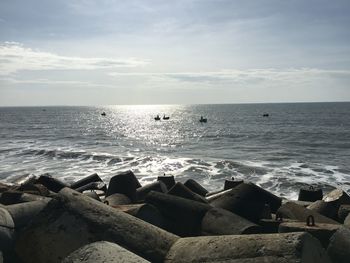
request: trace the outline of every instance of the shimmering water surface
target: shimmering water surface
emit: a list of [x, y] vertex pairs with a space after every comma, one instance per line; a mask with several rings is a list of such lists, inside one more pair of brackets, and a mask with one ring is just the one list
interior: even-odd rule
[[[321, 185], [328, 189], [339, 186], [346, 190], [350, 190], [350, 103], [299, 103], [297, 104], [251, 104], [229, 105], [186, 105], [82, 107], [22, 107], [0, 108], [0, 179], [9, 182], [16, 182], [32, 175], [39, 175], [47, 172], [68, 182], [96, 172], [107, 181], [117, 172], [131, 169], [144, 185], [164, 174], [174, 174], [180, 182], [190, 178], [197, 180], [209, 190], [217, 190], [222, 187], [224, 179], [233, 176], [238, 179], [250, 180], [280, 195], [295, 198], [301, 185], [312, 183]], [[170, 116], [169, 120], [154, 121], [156, 114]], [[199, 119], [201, 115], [208, 119], [208, 123], [200, 123]], [[269, 117], [261, 117], [265, 113], [269, 113]], [[106, 116], [101, 116], [101, 112], [106, 112]]]

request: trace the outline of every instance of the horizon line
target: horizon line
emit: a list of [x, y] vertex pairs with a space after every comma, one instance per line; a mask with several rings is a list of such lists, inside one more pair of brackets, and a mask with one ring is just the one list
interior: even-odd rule
[[236, 105], [259, 104], [298, 104], [315, 103], [313, 104], [320, 103], [350, 103], [350, 101], [292, 101], [288, 102], [236, 102], [214, 103], [195, 103], [189, 104], [191, 103], [182, 104], [178, 103], [158, 104], [90, 104], [78, 105], [80, 104], [73, 105], [69, 104], [65, 105], [65, 104], [42, 105], [8, 105], [4, 106], [0, 105], [0, 108], [21, 107], [99, 107], [122, 106], [173, 106], [180, 105], [184, 106], [191, 105]]

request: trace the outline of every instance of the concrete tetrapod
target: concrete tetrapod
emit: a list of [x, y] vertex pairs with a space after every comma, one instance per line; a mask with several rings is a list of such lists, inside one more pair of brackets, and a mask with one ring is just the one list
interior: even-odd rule
[[138, 218], [144, 221], [161, 228], [164, 228], [165, 222], [163, 215], [159, 212], [157, 208], [150, 204], [131, 204], [127, 205], [123, 205], [111, 206], [122, 211]]
[[333, 235], [330, 239], [330, 242], [328, 247], [327, 252], [331, 259], [334, 263], [348, 263], [350, 258], [350, 231], [347, 227], [343, 227], [339, 229]]
[[158, 176], [157, 181], [161, 181], [166, 184], [167, 189], [171, 189], [175, 184], [175, 179], [173, 175], [167, 175], [162, 176]]
[[127, 196], [133, 201], [137, 200], [136, 199], [136, 189], [140, 187], [142, 187], [141, 186], [138, 180], [132, 171], [127, 171], [125, 172], [119, 173], [111, 178], [109, 182], [108, 188], [106, 194], [106, 196], [113, 195], [111, 194], [118, 193], [124, 194]]
[[0, 208], [0, 251], [6, 251], [12, 248], [14, 241], [14, 224], [13, 220], [11, 216], [7, 210], [1, 207]]
[[205, 188], [196, 181], [192, 179], [189, 179], [184, 183], [184, 187], [185, 186], [191, 190], [191, 191], [204, 197], [208, 192]]
[[168, 191], [166, 184], [161, 181], [157, 181], [143, 186], [136, 189], [136, 194], [138, 202], [139, 201], [144, 201], [145, 198], [147, 194], [151, 191], [155, 191], [165, 193]]
[[318, 212], [318, 213], [335, 220], [337, 219], [337, 214], [339, 207], [340, 206], [333, 202], [326, 202], [322, 200], [318, 200], [307, 206], [307, 210], [308, 209]]
[[306, 224], [303, 222], [284, 222], [279, 225], [278, 233], [297, 232], [307, 232], [309, 233], [319, 240], [324, 248], [327, 248], [329, 241], [330, 237], [342, 226], [340, 224], [334, 225], [336, 224], [315, 223], [314, 225], [310, 224]]
[[207, 211], [212, 208], [210, 205], [199, 202], [176, 196], [152, 191], [146, 196], [146, 202], [151, 204], [155, 206], [164, 216], [167, 220], [167, 224], [166, 229], [178, 235], [183, 236], [190, 236], [199, 235], [201, 231], [200, 229], [202, 220]]
[[57, 193], [58, 192], [65, 187], [67, 187], [69, 186], [65, 183], [55, 178], [48, 174], [43, 174], [45, 175], [41, 175], [37, 180], [37, 183], [44, 185], [48, 190], [52, 191]]
[[335, 224], [340, 224], [336, 221], [331, 219], [320, 214], [315, 211], [308, 209], [302, 206], [296, 204], [292, 202], [288, 202], [283, 205], [278, 209], [277, 213], [284, 218], [288, 218], [298, 220], [304, 222], [305, 222], [308, 216], [312, 215], [314, 218], [316, 222], [320, 223]]
[[347, 217], [350, 212], [350, 205], [341, 205], [338, 210], [337, 215], [339, 222], [344, 222], [345, 218]]
[[122, 205], [124, 205], [131, 204], [131, 200], [127, 196], [123, 194], [116, 193], [109, 196], [108, 196], [104, 199], [104, 203], [111, 206]]
[[63, 263], [97, 263], [101, 262], [116, 263], [145, 263], [150, 262], [125, 249], [118, 245], [114, 243], [103, 241], [98, 241], [100, 242], [95, 242], [84, 246], [73, 252], [61, 262]]
[[302, 187], [299, 192], [298, 200], [301, 201], [309, 201], [313, 202], [319, 200], [321, 200], [323, 197], [323, 192], [321, 188], [317, 188], [310, 185], [308, 186]]
[[261, 227], [239, 216], [224, 209], [217, 208], [213, 208], [208, 211], [205, 215], [202, 220], [201, 226], [202, 226], [201, 230], [203, 235], [223, 235], [244, 234], [261, 233], [262, 229]]
[[36, 215], [40, 213], [40, 211], [44, 209], [44, 207], [48, 204], [49, 200], [37, 200], [39, 201], [34, 201], [16, 204], [10, 205], [6, 207], [6, 208], [12, 217], [15, 224], [15, 228], [18, 229], [23, 227], [27, 225]]
[[113, 242], [152, 262], [162, 262], [167, 252], [171, 246], [179, 237], [141, 220], [104, 204], [68, 188], [64, 188], [46, 207], [32, 222], [20, 236], [16, 244], [16, 251], [20, 258], [25, 262], [48, 263], [59, 262], [70, 253], [84, 245], [96, 241], [103, 240]]
[[208, 262], [212, 263], [233, 262], [248, 262], [253, 263], [257, 262], [272, 263], [278, 262], [299, 263], [331, 263], [325, 251], [321, 246], [318, 240], [307, 233], [297, 232], [299, 233], [275, 234], [263, 234], [239, 235], [192, 237], [179, 239], [171, 248], [166, 257], [164, 263], [195, 263]]
[[103, 182], [103, 180], [99, 177], [97, 173], [94, 173], [77, 181], [72, 183], [70, 186], [72, 189], [76, 189], [83, 186], [88, 184], [92, 182]]
[[191, 200], [204, 203], [207, 203], [207, 200], [203, 196], [198, 194], [194, 192], [183, 184], [179, 182], [177, 182], [168, 192], [168, 194], [185, 198]]
[[253, 222], [258, 222], [261, 218], [266, 203], [270, 205], [272, 212], [276, 211], [280, 207], [281, 203], [281, 199], [258, 186], [251, 183], [241, 183], [218, 198], [209, 203], [215, 207], [219, 207], [228, 210], [249, 220]]

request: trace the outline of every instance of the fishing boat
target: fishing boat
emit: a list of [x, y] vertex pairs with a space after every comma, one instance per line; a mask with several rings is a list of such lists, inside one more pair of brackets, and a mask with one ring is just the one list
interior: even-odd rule
[[206, 123], [207, 122], [207, 118], [203, 118], [203, 117], [202, 115], [199, 121], [203, 123]]
[[101, 116], [106, 116], [106, 114], [107, 113], [103, 112], [102, 111]]
[[168, 116], [163, 115], [163, 120], [169, 120], [171, 118]]
[[162, 120], [161, 119], [159, 115], [158, 115], [154, 118], [155, 120], [156, 121]]

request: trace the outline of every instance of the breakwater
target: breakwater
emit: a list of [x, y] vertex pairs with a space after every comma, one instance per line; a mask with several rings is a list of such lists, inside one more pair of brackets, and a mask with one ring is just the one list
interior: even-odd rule
[[322, 189], [311, 186], [300, 189], [299, 200], [291, 200], [283, 199], [250, 182], [228, 179], [224, 180], [221, 191], [210, 192], [193, 179], [189, 179], [184, 183], [176, 182], [173, 176], [159, 176], [156, 182], [142, 186], [131, 170], [113, 175], [108, 185], [95, 173], [69, 185], [47, 174], [26, 181], [19, 185], [0, 184], [0, 221], [0, 248], [4, 262], [30, 263], [35, 262], [210, 262], [346, 262], [349, 257], [350, 231], [350, 197], [343, 191], [338, 188], [324, 195]]

